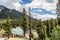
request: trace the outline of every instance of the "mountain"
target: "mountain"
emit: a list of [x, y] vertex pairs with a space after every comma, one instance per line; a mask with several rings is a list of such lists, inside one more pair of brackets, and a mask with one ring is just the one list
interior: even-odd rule
[[[20, 18], [22, 14], [22, 13], [13, 9], [10, 9], [4, 6], [0, 5], [0, 19], [6, 19], [8, 16], [9, 15], [11, 19], [20, 19]], [[38, 20], [36, 19], [32, 17], [31, 16], [31, 20]], [[27, 17], [29, 18], [28, 14]]]
[[20, 18], [20, 17], [22, 13], [13, 9], [8, 9], [7, 7], [0, 5], [0, 19], [6, 19], [8, 15], [12, 18], [10, 19], [16, 19]]

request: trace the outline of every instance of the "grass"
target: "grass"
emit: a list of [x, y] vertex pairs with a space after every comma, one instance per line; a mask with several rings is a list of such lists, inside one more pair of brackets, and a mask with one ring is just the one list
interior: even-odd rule
[[[0, 19], [0, 23], [6, 23], [7, 19]], [[10, 19], [10, 21], [18, 21], [16, 19], [12, 20], [14, 19]]]

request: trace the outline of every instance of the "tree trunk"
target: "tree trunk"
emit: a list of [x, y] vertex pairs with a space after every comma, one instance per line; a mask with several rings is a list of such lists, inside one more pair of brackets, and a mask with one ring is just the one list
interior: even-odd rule
[[24, 37], [25, 35], [25, 29], [24, 31]]

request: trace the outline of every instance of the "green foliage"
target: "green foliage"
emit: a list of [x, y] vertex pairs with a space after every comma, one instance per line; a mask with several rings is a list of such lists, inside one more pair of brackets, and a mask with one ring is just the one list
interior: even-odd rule
[[50, 40], [47, 36], [45, 39], [46, 40]]
[[55, 25], [58, 26], [59, 24], [59, 19], [57, 17], [55, 20]]
[[60, 26], [59, 26], [55, 28], [54, 28], [51, 34], [51, 40], [60, 40]]
[[9, 34], [11, 33], [11, 23], [9, 15], [7, 18], [6, 25], [6, 33]]
[[51, 25], [49, 20], [47, 20], [47, 36], [50, 37], [51, 29]]
[[32, 25], [32, 29], [36, 29], [37, 27], [36, 28], [37, 24], [37, 21], [33, 21], [32, 19], [31, 23]]
[[28, 20], [25, 9], [23, 7], [23, 13], [22, 11], [23, 15], [22, 13], [21, 18], [22, 23], [21, 24], [24, 31], [24, 35], [25, 37], [25, 33], [28, 28]]
[[8, 27], [12, 26], [11, 25], [11, 23], [9, 15], [8, 14], [7, 22], [6, 22]]
[[[33, 29], [33, 30], [37, 30], [37, 32], [38, 34], [37, 34], [39, 37], [38, 38], [35, 38], [35, 36], [33, 34], [32, 37], [34, 40], [60, 40], [60, 26], [59, 26], [60, 25], [60, 19], [57, 18], [57, 19], [46, 20], [46, 21], [44, 21], [44, 24], [43, 21], [40, 19], [40, 20], [37, 20], [35, 21], [35, 20], [31, 19], [32, 20], [31, 23], [33, 24], [31, 25], [32, 26], [31, 29]], [[3, 20], [0, 20], [0, 22], [1, 24], [0, 24], [0, 29], [5, 29], [6, 32], [9, 35], [11, 33], [11, 29], [13, 25], [14, 28], [16, 25], [18, 25], [23, 28], [24, 31], [24, 37], [27, 30], [29, 29], [29, 22], [28, 22], [28, 19], [29, 17], [26, 14], [25, 8], [24, 7], [22, 13], [19, 12], [15, 10], [11, 10], [11, 13], [9, 12], [9, 9], [6, 8], [1, 11], [1, 13], [0, 13], [0, 18], [3, 18], [4, 19], [5, 18], [6, 19], [6, 17], [7, 17], [7, 21], [5, 20], [3, 21]], [[11, 17], [13, 19], [12, 24], [10, 19]], [[8, 12], [10, 16], [8, 16]], [[14, 21], [14, 19], [18, 19]], [[12, 15], [11, 14], [12, 13]], [[8, 17], [7, 16], [8, 16]], [[20, 18], [20, 19], [19, 18]], [[18, 20], [19, 19], [19, 20]]]
[[51, 26], [52, 28], [55, 27], [55, 21], [57, 20], [51, 19]]
[[37, 32], [39, 36], [39, 40], [42, 39], [40, 40], [44, 40], [45, 36], [44, 26], [42, 21], [40, 19], [37, 23]]

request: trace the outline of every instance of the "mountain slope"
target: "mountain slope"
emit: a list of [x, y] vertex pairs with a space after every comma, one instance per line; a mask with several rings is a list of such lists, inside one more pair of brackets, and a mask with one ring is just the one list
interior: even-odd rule
[[[9, 9], [4, 6], [0, 5], [0, 19], [7, 19], [8, 15], [9, 15], [11, 19], [20, 19], [22, 14], [22, 13], [13, 9]], [[31, 20], [36, 21], [34, 20], [38, 20], [36, 19], [32, 17], [31, 16]], [[29, 18], [28, 14], [27, 17]]]
[[9, 9], [4, 6], [0, 5], [0, 19], [6, 19], [8, 15], [12, 18], [10, 19], [15, 19], [16, 17], [16, 19], [20, 18], [20, 17], [22, 13], [13, 9]]

